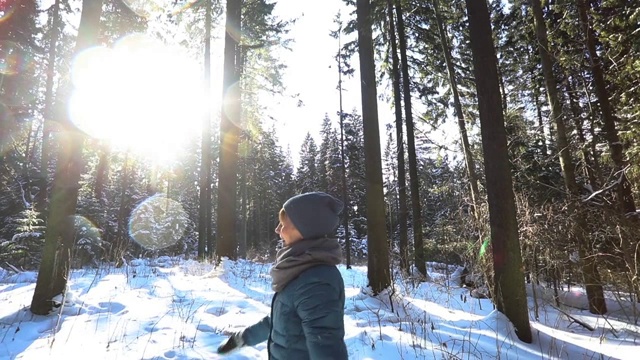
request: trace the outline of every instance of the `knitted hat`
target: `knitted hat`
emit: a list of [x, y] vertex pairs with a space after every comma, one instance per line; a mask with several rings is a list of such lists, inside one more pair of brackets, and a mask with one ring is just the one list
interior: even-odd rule
[[304, 239], [311, 239], [333, 234], [339, 224], [339, 216], [343, 209], [343, 202], [324, 192], [309, 192], [292, 197], [284, 203], [283, 207], [287, 215], [292, 222], [301, 234]]

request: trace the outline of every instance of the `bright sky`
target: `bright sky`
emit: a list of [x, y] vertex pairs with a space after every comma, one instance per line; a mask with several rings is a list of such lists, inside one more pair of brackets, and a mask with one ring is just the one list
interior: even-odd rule
[[[321, 122], [327, 112], [337, 129], [338, 123], [339, 100], [337, 63], [334, 58], [338, 50], [338, 41], [329, 36], [330, 31], [336, 30], [338, 26], [333, 22], [339, 11], [344, 25], [349, 20], [356, 7], [346, 6], [342, 0], [305, 1], [297, 0], [278, 0], [274, 12], [283, 19], [297, 17], [298, 21], [291, 29], [291, 33], [295, 40], [291, 52], [286, 52], [282, 58], [288, 67], [284, 81], [288, 88], [287, 95], [273, 101], [269, 99], [274, 117], [280, 121], [277, 126], [281, 143], [290, 145], [295, 164], [297, 164], [300, 148], [307, 131], [319, 142]], [[356, 70], [351, 78], [343, 77], [343, 110], [348, 113], [355, 109], [358, 114], [362, 113], [360, 94], [360, 79], [358, 54], [351, 59], [351, 66]], [[386, 125], [395, 121], [394, 110], [390, 104], [380, 100], [381, 92], [386, 90], [378, 86], [378, 118], [382, 153], [386, 144]], [[430, 131], [430, 137], [440, 143], [451, 146], [459, 136], [455, 121], [447, 121], [438, 132]], [[414, 123], [417, 129], [424, 128], [418, 119], [419, 113], [415, 110], [423, 107], [414, 99], [412, 106], [414, 110]], [[304, 106], [298, 107], [297, 100], [289, 96], [297, 93]], [[347, 38], [343, 34], [342, 43], [356, 39], [354, 33]], [[470, 134], [474, 133], [473, 129], [468, 129]]]
[[[193, 139], [202, 127], [202, 79], [202, 66], [180, 46], [165, 46], [151, 37], [131, 35], [119, 41], [110, 49], [90, 49], [75, 59], [72, 74], [76, 90], [70, 109], [71, 118], [83, 129], [94, 136], [108, 139], [115, 145], [143, 153], [159, 164], [169, 164], [178, 153], [177, 149]], [[298, 19], [288, 33], [294, 40], [291, 51], [281, 49], [278, 55], [287, 67], [282, 80], [286, 87], [286, 93], [273, 97], [262, 97], [261, 101], [266, 110], [264, 114], [265, 128], [270, 129], [274, 125], [283, 150], [290, 149], [296, 167], [303, 139], [308, 132], [319, 142], [321, 123], [326, 113], [338, 127], [339, 100], [337, 63], [334, 58], [338, 50], [338, 40], [329, 36], [330, 31], [338, 29], [334, 20], [339, 11], [345, 24], [355, 9], [344, 4], [343, 0], [306, 1], [294, 0], [278, 0], [274, 15], [283, 20]], [[212, 66], [211, 101], [212, 121], [219, 119], [222, 69], [222, 29], [212, 35]], [[357, 54], [350, 61], [356, 71], [352, 77], [343, 77], [343, 111], [361, 113], [359, 64]], [[171, 0], [126, 0], [133, 10], [141, 14], [156, 14], [149, 19], [166, 15], [171, 7], [159, 6]], [[149, 21], [150, 32], [168, 37], [167, 43], [179, 43], [186, 33], [172, 23]], [[385, 125], [393, 121], [393, 112], [390, 105], [378, 100], [378, 109], [381, 149], [386, 145]], [[342, 37], [342, 43], [355, 39], [355, 34]], [[192, 8], [182, 7], [180, 11], [190, 12]], [[275, 119], [275, 124], [269, 123], [271, 118]]]
[[[174, 138], [186, 123], [190, 133], [201, 128], [201, 110], [191, 104], [200, 100], [196, 90], [201, 89], [198, 78], [202, 71], [201, 66], [187, 58], [178, 47], [163, 49], [151, 39], [143, 39], [139, 42], [145, 46], [131, 46], [132, 41], [119, 41], [114, 48], [86, 51], [97, 56], [81, 56], [75, 71], [76, 88], [75, 105], [70, 110], [75, 123], [92, 135], [109, 139], [114, 144], [151, 154], [160, 162], [169, 160], [175, 146], [165, 146], [173, 134]], [[338, 50], [338, 41], [329, 36], [330, 31], [338, 28], [333, 19], [341, 10], [344, 23], [353, 9], [345, 6], [342, 0], [305, 1], [293, 0], [278, 0], [274, 14], [283, 21], [297, 18], [288, 35], [294, 38], [291, 51], [283, 50], [278, 55], [286, 65], [283, 82], [287, 88], [286, 93], [275, 98], [261, 98], [263, 105], [267, 107], [264, 118], [266, 129], [271, 128], [270, 118], [274, 118], [278, 137], [285, 151], [289, 146], [296, 165], [303, 138], [308, 131], [318, 142], [321, 122], [326, 112], [337, 123], [337, 113], [339, 109], [338, 76], [337, 65], [334, 58]], [[212, 121], [218, 120], [221, 84], [223, 33], [213, 33], [212, 38]], [[343, 79], [343, 111], [360, 110], [359, 73], [352, 77]], [[138, 14], [152, 14], [149, 19], [167, 12], [168, 0], [124, 0]], [[183, 32], [172, 24], [150, 21], [150, 32], [172, 37], [168, 42], [179, 42]], [[193, 109], [192, 113], [182, 113], [187, 106]], [[172, 97], [178, 100], [186, 98], [192, 101], [169, 101]], [[352, 61], [354, 68], [358, 65], [356, 55]], [[178, 124], [176, 118], [182, 119]]]
[[[354, 9], [346, 6], [342, 0], [305, 1], [295, 0], [279, 0], [275, 8], [276, 15], [282, 19], [299, 18], [291, 28], [291, 34], [296, 41], [292, 44], [292, 52], [284, 51], [281, 56], [288, 68], [285, 74], [284, 83], [287, 87], [287, 94], [270, 103], [270, 109], [275, 118], [280, 121], [276, 126], [279, 132], [279, 137], [285, 149], [288, 143], [296, 163], [301, 145], [306, 133], [310, 132], [316, 141], [320, 141], [320, 125], [326, 113], [337, 125], [339, 108], [338, 75], [337, 64], [334, 58], [338, 51], [338, 40], [329, 36], [330, 31], [338, 29], [338, 25], [333, 22], [339, 11], [344, 24]], [[361, 113], [359, 72], [351, 78], [343, 77], [343, 110], [349, 112], [355, 108]], [[357, 55], [352, 61], [352, 65], [357, 68]], [[300, 94], [296, 99], [290, 96], [294, 94]], [[298, 100], [302, 101], [302, 106], [298, 106]], [[343, 34], [343, 45], [346, 40]]]
[[[238, 331], [258, 321], [269, 312], [272, 294], [269, 271], [271, 265], [246, 261], [225, 261], [221, 268], [213, 269], [211, 265], [174, 258], [162, 257], [158, 259], [135, 259], [121, 269], [103, 265], [98, 269], [87, 268], [71, 272], [66, 303], [49, 316], [34, 316], [29, 310], [37, 276], [35, 272], [10, 273], [0, 268], [0, 359], [7, 359], [173, 359], [267, 359], [266, 342], [254, 347], [245, 347], [225, 356], [216, 355], [216, 349], [230, 331]], [[532, 320], [533, 344], [525, 344], [518, 341], [511, 325], [501, 313], [494, 311], [490, 300], [470, 298], [469, 290], [449, 281], [442, 265], [435, 269], [431, 263], [428, 268], [433, 281], [415, 285], [398, 277], [392, 310], [387, 292], [373, 298], [367, 289], [366, 267], [339, 268], [345, 281], [346, 292], [345, 315], [345, 340], [351, 360], [449, 359], [593, 359], [598, 358], [637, 359], [640, 327], [625, 319], [625, 314], [638, 314], [629, 308], [632, 304], [610, 298], [606, 302], [610, 312], [605, 319], [574, 307], [586, 306], [585, 296], [581, 291], [563, 292], [560, 297], [568, 306], [564, 311], [597, 329], [593, 333], [570, 321], [551, 306], [553, 295], [551, 289], [538, 293], [540, 321]], [[529, 297], [530, 316], [533, 320], [533, 299]], [[448, 274], [454, 274], [455, 267], [449, 267]]]

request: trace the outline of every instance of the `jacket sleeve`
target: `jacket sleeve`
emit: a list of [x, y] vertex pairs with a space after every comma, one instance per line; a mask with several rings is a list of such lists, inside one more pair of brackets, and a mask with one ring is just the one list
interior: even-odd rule
[[242, 339], [245, 345], [252, 346], [256, 345], [268, 339], [271, 326], [271, 320], [269, 314], [262, 319], [262, 320], [257, 323], [246, 328], [242, 333]]
[[344, 341], [344, 306], [340, 290], [333, 286], [329, 282], [319, 281], [301, 283], [296, 289], [294, 302], [298, 315], [302, 321], [302, 326], [305, 336], [310, 359], [314, 360], [329, 359], [347, 359], [348, 355]]

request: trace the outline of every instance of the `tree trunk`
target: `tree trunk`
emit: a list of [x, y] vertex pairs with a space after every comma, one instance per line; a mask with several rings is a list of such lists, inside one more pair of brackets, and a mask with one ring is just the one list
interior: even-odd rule
[[[30, 308], [33, 314], [46, 315], [52, 310], [52, 298], [58, 294], [64, 293], [70, 268], [70, 255], [75, 235], [74, 216], [76, 209], [80, 176], [83, 167], [82, 152], [84, 137], [80, 131], [73, 126], [67, 114], [62, 124], [64, 128], [59, 131], [60, 143], [60, 149], [50, 202], [50, 214], [48, 218], [43, 255]], [[83, 50], [96, 43], [98, 37], [102, 4], [102, 0], [84, 0], [82, 10], [76, 45], [74, 53], [78, 54]], [[64, 93], [66, 101], [71, 94], [69, 85]]]
[[574, 91], [571, 85], [570, 79], [567, 79], [565, 84], [570, 106], [572, 116], [580, 144], [581, 153], [585, 164], [585, 171], [590, 183], [592, 191], [598, 190], [600, 186], [598, 181], [596, 167], [592, 155], [588, 150], [587, 144], [587, 140], [584, 134], [584, 123], [577, 103], [574, 97]]
[[357, 0], [358, 51], [360, 67], [365, 158], [366, 186], [366, 199], [368, 258], [368, 280], [374, 294], [378, 294], [391, 284], [389, 257], [385, 227], [385, 208], [383, 190], [381, 157], [377, 102], [376, 79], [373, 46], [371, 24], [371, 10], [369, 0]]
[[412, 113], [411, 95], [410, 80], [408, 66], [406, 36], [403, 17], [403, 12], [400, 0], [395, 0], [395, 5], [398, 33], [401, 64], [403, 92], [405, 111], [405, 119], [407, 131], [407, 141], [409, 165], [412, 212], [412, 220], [414, 240], [414, 252], [415, 264], [417, 269], [423, 277], [428, 278], [424, 250], [420, 194], [420, 181], [418, 177], [418, 169], [415, 142], [414, 125]]
[[514, 325], [518, 338], [524, 342], [531, 343], [532, 337], [528, 315], [527, 302], [523, 277], [521, 252], [519, 243], [515, 201], [513, 192], [504, 121], [499, 89], [497, 59], [492, 38], [492, 33], [488, 9], [486, 1], [466, 0], [469, 23], [470, 35], [479, 111], [487, 187], [494, 268], [494, 286], [493, 293], [497, 309], [504, 314]]
[[606, 85], [602, 63], [597, 52], [595, 34], [589, 23], [588, 11], [590, 5], [584, 0], [577, 0], [580, 22], [586, 41], [586, 46], [594, 79], [596, 94], [599, 103], [602, 116], [604, 135], [608, 143], [612, 160], [619, 175], [618, 186], [616, 186], [618, 202], [621, 211], [625, 214], [636, 214], [636, 209], [632, 192], [631, 185], [626, 177], [625, 168], [627, 164], [623, 152], [623, 146], [618, 134], [616, 126], [616, 118], [609, 99], [609, 94]]
[[238, 144], [240, 131], [239, 124], [240, 116], [238, 104], [240, 100], [238, 64], [239, 50], [239, 39], [234, 34], [240, 34], [242, 0], [228, 0], [226, 11], [226, 28], [224, 58], [223, 89], [223, 101], [220, 125], [220, 145], [218, 186], [217, 239], [216, 247], [217, 255], [223, 257], [236, 258], [237, 254], [236, 223], [236, 199], [238, 163]]
[[129, 154], [126, 152], [123, 164], [122, 177], [120, 187], [120, 195], [119, 208], [117, 218], [117, 229], [111, 250], [111, 258], [117, 268], [125, 265], [123, 260], [128, 242], [128, 225], [127, 223], [129, 203], [129, 198], [127, 195], [127, 190], [130, 186], [133, 169], [130, 170]]
[[51, 121], [54, 117], [53, 105], [54, 99], [53, 91], [55, 72], [55, 66], [57, 45], [60, 29], [60, 0], [54, 0], [53, 7], [49, 44], [48, 62], [47, 62], [44, 106], [43, 127], [43, 133], [41, 151], [41, 159], [39, 181], [39, 190], [36, 199], [36, 207], [39, 212], [45, 212], [48, 194], [49, 162], [51, 149], [50, 148]]
[[587, 236], [586, 221], [583, 216], [578, 210], [575, 202], [579, 199], [580, 193], [575, 174], [575, 166], [573, 162], [559, 95], [553, 69], [553, 61], [548, 51], [548, 42], [546, 26], [543, 16], [540, 0], [531, 0], [539, 52], [541, 60], [548, 100], [551, 108], [551, 117], [556, 126], [556, 136], [560, 162], [566, 189], [570, 196], [568, 209], [570, 214], [576, 214], [574, 237], [579, 250], [581, 266], [588, 298], [590, 311], [595, 314], [605, 314], [606, 306], [602, 286], [600, 282], [597, 266], [589, 248], [590, 241]]
[[94, 196], [98, 201], [102, 205], [104, 205], [104, 192], [105, 186], [108, 180], [110, 163], [110, 152], [109, 147], [106, 143], [102, 143], [99, 150], [100, 151], [99, 160], [97, 165], [94, 186]]
[[538, 82], [533, 69], [532, 68], [531, 75], [532, 92], [536, 110], [536, 115], [538, 122], [536, 132], [540, 141], [542, 156], [546, 158], [548, 155], [547, 140], [545, 132], [544, 120], [542, 114], [542, 105], [540, 102], [540, 91]]
[[475, 169], [475, 162], [467, 134], [466, 125], [458, 90], [455, 74], [455, 69], [451, 53], [451, 49], [449, 45], [449, 40], [445, 29], [440, 11], [439, 0], [433, 0], [436, 19], [441, 43], [448, 73], [449, 81], [453, 96], [455, 113], [458, 120], [458, 126], [460, 133], [467, 172], [469, 179], [472, 204], [472, 211], [476, 217], [477, 207], [480, 197], [478, 183], [478, 178]]
[[[247, 158], [245, 155], [245, 160], [243, 163], [240, 182], [241, 206], [241, 224], [240, 235], [238, 245], [238, 257], [242, 259], [246, 259], [247, 251], [247, 233], [248, 213], [247, 206], [248, 202], [247, 197], [248, 193], [247, 176]], [[247, 141], [247, 146], [250, 146], [248, 140], [244, 140]], [[250, 154], [251, 152], [247, 150], [246, 154]]]
[[341, 42], [342, 24], [340, 21], [340, 26], [337, 33], [338, 39], [338, 57], [337, 55], [339, 82], [338, 86], [339, 90], [339, 105], [340, 127], [341, 166], [342, 199], [344, 206], [342, 216], [345, 240], [346, 268], [351, 270], [351, 243], [349, 227], [349, 201], [347, 189], [347, 178], [346, 171], [345, 150], [344, 127], [343, 95], [342, 92], [342, 60], [341, 53], [342, 47]]
[[[408, 253], [407, 249], [408, 245], [407, 213], [408, 215], [406, 185], [405, 160], [402, 111], [402, 102], [400, 84], [400, 74], [398, 52], [396, 38], [394, 17], [392, 1], [387, 0], [389, 34], [391, 46], [392, 60], [392, 73], [395, 115], [397, 148], [398, 182], [398, 196], [399, 200], [398, 209], [399, 245], [400, 268], [404, 271], [409, 271]], [[393, 235], [393, 227], [390, 235]]]
[[[211, 235], [208, 231], [211, 220], [211, 195], [210, 191], [211, 185], [211, 115], [209, 102], [207, 102], [202, 125], [201, 152], [201, 162], [199, 182], [199, 212], [198, 235], [198, 258], [203, 260], [212, 249], [207, 249], [207, 241]], [[210, 98], [210, 79], [211, 67], [210, 60], [211, 28], [211, 0], [206, 0], [204, 4], [205, 8], [205, 28], [204, 51], [204, 87], [205, 99]]]

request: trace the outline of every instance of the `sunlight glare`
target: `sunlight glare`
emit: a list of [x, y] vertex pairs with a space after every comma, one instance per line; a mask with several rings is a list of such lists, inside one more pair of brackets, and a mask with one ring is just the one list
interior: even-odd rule
[[73, 122], [90, 136], [109, 140], [113, 145], [151, 157], [157, 162], [165, 162], [175, 158], [177, 150], [198, 135], [204, 114], [204, 95], [200, 67], [180, 49], [167, 46], [156, 40], [137, 33], [121, 39], [113, 48], [95, 47], [84, 51], [74, 59], [71, 76], [74, 88], [69, 105], [69, 113]]

